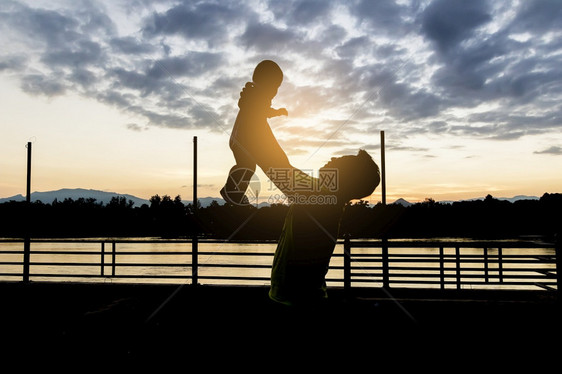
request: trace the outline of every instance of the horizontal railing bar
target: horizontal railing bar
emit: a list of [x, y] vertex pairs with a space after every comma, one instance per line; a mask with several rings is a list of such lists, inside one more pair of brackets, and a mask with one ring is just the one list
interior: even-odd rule
[[388, 241], [384, 243], [381, 241], [352, 241], [350, 243], [351, 248], [371, 248], [375, 247], [402, 248], [406, 248], [410, 247], [415, 248], [465, 248], [480, 249], [485, 248], [492, 249], [503, 248], [554, 248], [555, 244], [547, 243], [519, 242], [516, 241], [508, 242], [495, 241], [493, 242], [453, 242], [455, 241], [448, 242], [432, 241], [434, 242], [416, 241]]
[[[429, 274], [407, 275], [409, 274], [395, 275], [397, 274], [389, 276], [392, 282], [396, 281], [391, 279], [410, 279], [414, 281], [419, 278], [434, 278], [436, 283], [441, 283], [441, 279], [437, 276]], [[531, 283], [541, 281], [542, 283], [556, 285], [556, 280], [548, 281], [554, 278], [527, 277], [504, 277], [501, 279], [517, 279], [528, 280], [520, 283]], [[450, 283], [472, 284], [481, 282], [470, 282], [465, 279], [481, 279], [484, 277], [478, 277], [464, 276], [464, 275], [460, 278], [466, 280], [458, 282], [456, 277], [452, 276], [443, 277], [444, 280], [449, 279]], [[495, 282], [498, 284], [509, 284], [508, 281], [499, 280], [501, 277], [489, 277], [488, 282], [484, 281], [481, 281], [482, 283], [491, 284]], [[356, 274], [352, 276], [352, 282], [354, 277], [363, 278], [360, 274]], [[365, 278], [370, 278], [367, 274], [363, 277]], [[375, 274], [379, 276], [381, 274]]]
[[223, 276], [203, 275], [199, 275], [198, 277], [199, 279], [218, 280], [251, 280], [264, 281], [268, 281], [271, 279], [268, 277], [252, 277], [232, 276]]
[[[86, 251], [57, 250], [53, 251], [45, 250], [32, 250], [29, 254], [44, 255], [99, 255], [102, 253], [99, 251], [94, 251], [90, 250]], [[144, 252], [140, 251], [138, 252], [116, 251], [115, 253], [118, 255], [181, 255], [191, 255], [193, 252], [180, 252], [160, 251]], [[112, 254], [111, 250], [107, 250], [103, 253], [106, 255], [110, 255]]]
[[[481, 281], [483, 282], [461, 282], [460, 285], [473, 286], [519, 286], [536, 286], [535, 282], [507, 282], [493, 281], [487, 282]], [[397, 284], [397, 283], [401, 284], [408, 283], [413, 284], [411, 283], [430, 284], [441, 284], [442, 282], [438, 281], [427, 281], [419, 280], [415, 281], [403, 280], [392, 280], [391, 283]], [[453, 281], [443, 282], [445, 284], [452, 285], [456, 285], [460, 283]], [[551, 285], [556, 285], [556, 283], [550, 283], [540, 282], [542, 283]], [[360, 281], [363, 282], [363, 280]]]
[[[465, 259], [461, 256], [459, 259], [462, 263], [482, 263], [487, 262], [493, 264], [496, 263], [517, 263], [540, 264], [548, 264], [557, 262], [555, 259], [549, 261], [530, 259], [526, 261], [522, 259], [488, 259], [487, 261], [483, 258], [479, 259], [477, 258]], [[392, 256], [388, 256], [388, 262], [418, 262], [422, 263], [427, 262], [437, 262], [442, 261], [439, 257], [432, 259], [401, 258], [393, 258]], [[383, 259], [362, 259], [352, 258], [350, 262], [365, 263], [374, 263], [381, 262]], [[448, 263], [457, 263], [457, 258], [447, 258], [442, 260], [443, 262]]]
[[[191, 267], [191, 264], [169, 263], [118, 263], [114, 264], [110, 263], [106, 263], [102, 266], [109, 267], [113, 266], [118, 267], [136, 266], [149, 267], [163, 267], [167, 266], [172, 267]], [[98, 267], [102, 265], [98, 262], [96, 263], [87, 263], [65, 262], [31, 262], [30, 265], [33, 266], [59, 266], [63, 267], [82, 266], [96, 266]]]
[[[119, 256], [148, 255], [192, 255], [192, 251], [186, 252], [160, 251], [152, 251], [148, 252], [140, 251], [133, 251], [121, 250], [114, 253]], [[34, 251], [30, 251], [30, 254], [45, 255], [54, 255], [52, 254], [61, 255], [69, 254], [76, 255], [100, 255], [101, 251], [70, 251], [58, 250], [54, 251], [42, 250], [36, 250]], [[223, 256], [227, 255], [238, 256], [274, 256], [273, 252], [269, 253], [265, 252], [214, 252], [198, 251], [198, 255], [210, 255]], [[107, 256], [112, 254], [111, 250], [107, 250], [103, 253]]]
[[271, 269], [271, 265], [261, 264], [210, 264], [206, 263], [202, 264], [201, 263], [197, 265], [200, 267], [214, 268], [213, 267], [234, 268], [254, 268], [258, 269], [267, 268]]
[[[43, 238], [33, 238], [29, 241], [32, 243], [114, 243], [119, 244], [130, 243], [151, 244], [155, 243], [170, 244], [191, 244], [193, 239], [107, 239], [85, 238], [61, 238], [57, 239]], [[278, 240], [236, 240], [214, 239], [208, 239], [198, 238], [198, 243], [207, 243], [211, 244], [215, 243], [222, 244], [276, 244]], [[4, 238], [0, 239], [0, 243], [23, 243], [24, 239], [16, 238], [18, 239], [8, 239]], [[343, 240], [341, 242], [337, 244], [343, 244]]]
[[[461, 254], [457, 256], [456, 254], [445, 254], [441, 255], [437, 254], [418, 254], [414, 253], [410, 254], [409, 253], [401, 254], [389, 253], [388, 258], [410, 258], [421, 259], [425, 258], [434, 259], [438, 259], [442, 258], [444, 259], [469, 258], [482, 259], [486, 258], [491, 259], [520, 258], [532, 259], [537, 261], [552, 260], [556, 258], [555, 254], [549, 255], [523, 254], [489, 254], [485, 255], [481, 254]], [[382, 254], [366, 254], [352, 253], [352, 259], [360, 259], [364, 257], [366, 260], [372, 257], [378, 258], [382, 258]]]
[[[535, 272], [543, 274], [543, 276], [555, 276], [555, 269], [537, 268], [489, 268], [487, 269], [482, 267], [478, 268], [473, 268], [461, 267], [460, 270], [463, 275], [466, 272], [478, 272], [482, 273], [487, 272], [492, 275], [496, 273], [530, 272]], [[439, 272], [443, 271], [452, 274], [458, 272], [457, 268], [451, 267], [443, 268], [437, 267], [407, 267], [389, 266], [389, 271], [397, 270], [402, 271], [432, 271]], [[381, 270], [384, 268], [379, 266], [380, 267], [352, 267], [353, 270]]]
[[184, 279], [187, 278], [191, 278], [191, 275], [148, 275], [150, 274], [142, 275], [118, 275], [106, 276], [98, 274], [67, 274], [45, 273], [31, 273], [29, 277], [45, 277], [68, 278], [156, 278], [165, 279], [169, 278], [171, 279], [180, 278]]
[[[491, 281], [487, 282], [483, 281], [479, 282], [469, 282], [463, 281], [459, 283], [455, 280], [450, 280], [446, 279], [442, 281], [438, 279], [432, 280], [412, 280], [405, 278], [407, 279], [396, 279], [389, 282], [392, 283], [416, 283], [416, 284], [455, 285], [459, 284], [462, 285], [519, 285], [521, 286], [536, 285], [537, 282], [511, 282]], [[381, 277], [377, 278], [373, 277], [374, 278], [362, 279], [352, 279], [352, 282], [359, 283], [375, 283], [382, 282], [383, 278]], [[556, 285], [556, 282], [540, 282], [541, 284], [550, 285]]]
[[[385, 246], [391, 248], [411, 247], [422, 248], [432, 248], [436, 247], [451, 248], [487, 248], [491, 249], [498, 248], [554, 248], [554, 243], [525, 242], [521, 241], [477, 241], [467, 242], [445, 241], [415, 241], [391, 240], [384, 242], [380, 240], [367, 241], [363, 240], [352, 240], [350, 243], [352, 248], [361, 248], [380, 247]], [[138, 243], [188, 244], [192, 243], [192, 239], [108, 239], [86, 238], [60, 238], [56, 239], [44, 238], [33, 238], [30, 243]], [[276, 244], [278, 240], [235, 240], [198, 238], [199, 243], [264, 244]], [[24, 238], [2, 238], [0, 243], [24, 243]], [[339, 240], [335, 243], [339, 245], [344, 244], [343, 240]]]

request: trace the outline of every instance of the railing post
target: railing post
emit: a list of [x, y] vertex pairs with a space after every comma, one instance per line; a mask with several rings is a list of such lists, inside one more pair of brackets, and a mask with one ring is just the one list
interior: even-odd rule
[[115, 276], [116, 264], [116, 243], [114, 240], [112, 243], [112, 276]]
[[198, 238], [196, 234], [193, 236], [192, 243], [192, 284], [194, 285], [198, 285]]
[[344, 289], [345, 293], [348, 293], [351, 287], [351, 252], [350, 235], [345, 233], [344, 240]]
[[484, 265], [485, 279], [485, 283], [489, 283], [488, 268], [488, 248], [486, 247], [483, 248], [484, 254], [483, 252], [484, 258]]
[[101, 245], [101, 262], [100, 260], [101, 266], [101, 274], [102, 278], [104, 276], [105, 260], [105, 244], [102, 240]]
[[556, 242], [554, 249], [554, 254], [556, 257], [556, 287], [558, 295], [558, 301], [562, 300], [562, 243], [562, 232], [557, 235]]
[[502, 283], [503, 281], [503, 267], [502, 248], [500, 247], [498, 247], [498, 274], [499, 282]]
[[439, 248], [439, 253], [440, 273], [440, 288], [443, 289], [445, 288], [444, 265], [444, 249], [441, 245]]
[[455, 250], [456, 258], [456, 287], [457, 289], [461, 289], [461, 284], [460, 265], [460, 248], [457, 246]]
[[382, 238], [382, 264], [383, 288], [388, 289], [389, 287], [389, 264], [388, 247], [388, 243], [386, 238]]

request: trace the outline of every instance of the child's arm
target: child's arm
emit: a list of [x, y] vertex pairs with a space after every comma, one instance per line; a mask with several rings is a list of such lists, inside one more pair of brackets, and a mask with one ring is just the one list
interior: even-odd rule
[[270, 118], [284, 115], [287, 116], [288, 116], [288, 112], [286, 108], [275, 109], [273, 108], [269, 108], [268, 110], [267, 117]]

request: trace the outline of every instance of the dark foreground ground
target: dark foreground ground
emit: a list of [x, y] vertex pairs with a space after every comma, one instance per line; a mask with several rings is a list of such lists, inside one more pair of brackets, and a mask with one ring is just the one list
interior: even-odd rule
[[4, 359], [18, 359], [22, 365], [64, 363], [79, 359], [81, 369], [95, 363], [101, 365], [118, 360], [132, 365], [150, 361], [161, 364], [181, 361], [186, 368], [198, 362], [209, 368], [223, 366], [260, 364], [279, 369], [284, 365], [304, 359], [329, 366], [331, 362], [367, 363], [372, 369], [391, 360], [398, 367], [425, 365], [436, 368], [454, 356], [457, 367], [466, 367], [482, 361], [502, 365], [532, 362], [534, 370], [544, 363], [559, 362], [562, 338], [560, 309], [555, 292], [441, 290], [377, 289], [354, 289], [346, 295], [342, 289], [329, 289], [329, 302], [324, 305], [305, 308], [291, 308], [275, 304], [267, 298], [268, 287], [97, 284], [81, 283], [0, 283], [2, 301], [0, 315]]

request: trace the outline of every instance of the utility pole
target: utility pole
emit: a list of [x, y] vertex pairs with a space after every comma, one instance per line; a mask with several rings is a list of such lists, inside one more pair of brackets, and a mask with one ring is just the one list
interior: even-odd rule
[[381, 154], [381, 177], [382, 205], [385, 206], [386, 204], [386, 188], [385, 155], [385, 138], [384, 131], [380, 131]]
[[23, 282], [25, 283], [29, 282], [30, 255], [30, 226], [31, 202], [31, 165], [32, 147], [32, 143], [28, 142], [26, 147], [27, 149], [27, 175], [26, 198], [26, 223], [24, 243], [23, 264]]
[[194, 234], [192, 240], [192, 284], [197, 286], [198, 282], [198, 210], [197, 187], [197, 136], [193, 136], [193, 143], [194, 147], [193, 154], [193, 210], [195, 227], [194, 228]]

